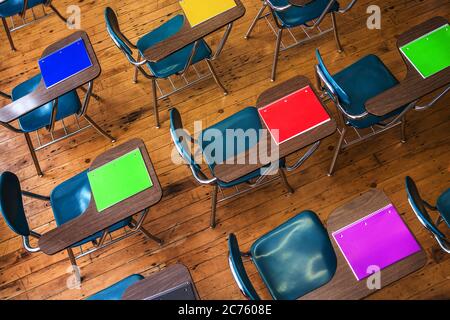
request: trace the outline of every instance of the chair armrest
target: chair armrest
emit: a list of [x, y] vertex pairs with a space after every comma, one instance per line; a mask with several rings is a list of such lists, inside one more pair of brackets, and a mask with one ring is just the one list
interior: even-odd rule
[[293, 6], [289, 1], [289, 4], [285, 6], [275, 6], [270, 0], [266, 0], [266, 2], [269, 6], [272, 9], [277, 12], [282, 12], [292, 7]]
[[358, 0], [352, 0], [345, 8], [341, 9], [339, 9], [339, 13], [344, 13], [350, 10], [354, 6], [357, 1]]
[[[23, 241], [23, 245], [25, 249], [29, 252], [34, 253], [41, 251], [40, 246], [34, 247], [31, 246], [29, 236], [22, 236]], [[39, 239], [41, 236], [42, 235], [38, 233], [30, 230], [30, 236], [35, 237], [33, 238]]]
[[215, 177], [208, 179], [205, 174], [202, 173], [197, 171], [191, 163], [189, 166], [194, 177], [200, 184], [207, 184], [207, 185], [215, 183], [217, 180], [217, 178]]

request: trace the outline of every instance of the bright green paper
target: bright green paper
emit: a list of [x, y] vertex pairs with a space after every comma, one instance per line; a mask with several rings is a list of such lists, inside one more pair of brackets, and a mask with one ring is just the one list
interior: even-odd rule
[[424, 79], [435, 74], [449, 66], [450, 66], [450, 28], [448, 24], [446, 24], [431, 32], [415, 40], [400, 48], [401, 51], [421, 75]]
[[98, 212], [100, 212], [120, 202], [145, 190], [153, 186], [152, 181], [150, 177], [140, 150], [136, 149], [92, 171], [88, 172], [88, 177]]

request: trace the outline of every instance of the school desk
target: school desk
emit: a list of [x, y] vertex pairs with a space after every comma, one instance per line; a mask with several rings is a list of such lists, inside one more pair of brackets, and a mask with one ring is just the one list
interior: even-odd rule
[[86, 32], [82, 31], [77, 31], [65, 38], [47, 47], [41, 57], [45, 57], [74, 42], [80, 38], [83, 39], [85, 46], [92, 64], [92, 66], [61, 82], [47, 89], [42, 79], [36, 90], [18, 100], [14, 101], [0, 109], [0, 122], [9, 123], [34, 110], [73, 90], [91, 82], [99, 76], [101, 72], [101, 68], [88, 36]]
[[198, 301], [200, 299], [194, 283], [189, 271], [183, 264], [175, 264], [152, 274], [144, 279], [134, 284], [126, 290], [121, 300], [146, 300], [156, 295], [179, 286], [186, 283], [190, 283]]
[[98, 156], [92, 163], [89, 169], [91, 171], [108, 163], [139, 148], [142, 155], [152, 182], [153, 186], [122, 201], [100, 212], [98, 212], [92, 196], [89, 206], [82, 215], [44, 234], [39, 240], [39, 246], [43, 252], [49, 255], [55, 254], [100, 231], [104, 230], [118, 222], [123, 220], [151, 207], [159, 202], [162, 197], [162, 189], [154, 169], [149, 155], [144, 143], [141, 139], [133, 139], [117, 147], [111, 149]]
[[233, 22], [245, 15], [245, 8], [240, 0], [235, 0], [236, 6], [208, 20], [193, 27], [191, 27], [188, 19], [185, 19], [184, 25], [180, 31], [171, 37], [152, 46], [143, 53], [145, 59], [152, 62], [157, 62], [179, 50], [213, 33], [226, 26], [226, 30], [213, 57], [213, 59], [217, 58], [220, 54], [232, 28]]
[[[302, 299], [345, 299], [352, 300], [361, 299], [375, 292], [376, 290], [367, 288], [367, 279], [357, 281], [355, 276], [333, 238], [332, 233], [392, 203], [382, 190], [373, 189], [334, 210], [330, 215], [327, 222], [327, 229], [337, 257], [337, 269], [335, 274], [331, 281], [322, 287], [302, 297]], [[420, 269], [426, 264], [427, 258], [428, 257], [422, 247], [421, 250], [381, 270], [381, 290], [396, 281]]]
[[[227, 160], [226, 163], [217, 164], [214, 169], [214, 173], [217, 178], [223, 181], [228, 182], [235, 180], [268, 164], [260, 161], [259, 156], [256, 164], [245, 163], [242, 159], [249, 159], [248, 153], [270, 155], [270, 151], [275, 142], [269, 132], [267, 135], [267, 141], [262, 141], [252, 148], [236, 156], [236, 158]], [[318, 126], [311, 130], [303, 133], [279, 145], [279, 158], [281, 159], [308, 146], [318, 142], [334, 133], [337, 127], [334, 119], [330, 117], [330, 121]], [[307, 77], [303, 76], [296, 76], [263, 92], [257, 100], [256, 107], [261, 108], [290, 94], [306, 86], [310, 86], [318, 98], [317, 94]], [[262, 120], [262, 128], [267, 130], [267, 128]], [[327, 112], [326, 107], [322, 105]]]
[[407, 69], [405, 78], [396, 86], [374, 97], [366, 102], [365, 106], [367, 111], [377, 116], [382, 116], [400, 107], [420, 99], [429, 94], [439, 90], [440, 93], [445, 92], [441, 90], [449, 90], [450, 78], [450, 66], [427, 78], [423, 78], [419, 72], [415, 68], [404, 56], [400, 51], [400, 48], [414, 40], [448, 23], [447, 19], [443, 17], [435, 17], [410, 29], [399, 36], [397, 40], [397, 46], [405, 64]]

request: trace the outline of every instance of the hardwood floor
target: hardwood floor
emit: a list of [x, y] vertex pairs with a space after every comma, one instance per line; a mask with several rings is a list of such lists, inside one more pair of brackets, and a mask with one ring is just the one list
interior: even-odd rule
[[[279, 181], [237, 199], [222, 203], [217, 210], [218, 224], [216, 230], [209, 229], [210, 203], [210, 188], [196, 185], [187, 167], [173, 164], [170, 157], [173, 147], [169, 134], [168, 107], [178, 107], [187, 128], [192, 131], [194, 120], [203, 120], [206, 127], [256, 102], [257, 95], [274, 84], [269, 81], [275, 38], [262, 20], [248, 41], [243, 36], [261, 4], [260, 0], [242, 0], [248, 12], [235, 25], [222, 55], [214, 64], [230, 94], [225, 98], [212, 79], [161, 102], [161, 129], [154, 128], [150, 82], [141, 76], [137, 85], [132, 83], [133, 69], [108, 37], [103, 16], [103, 7], [110, 6], [117, 10], [122, 30], [133, 41], [172, 16], [180, 10], [178, 0], [122, 1], [103, 0], [89, 1], [59, 0], [53, 2], [62, 13], [69, 4], [80, 5], [82, 15], [81, 26], [89, 35], [102, 67], [102, 72], [93, 89], [103, 98], [100, 102], [91, 99], [88, 114], [122, 143], [134, 137], [141, 137], [145, 141], [165, 194], [162, 201], [152, 209], [145, 223], [146, 228], [166, 242], [162, 248], [138, 235], [79, 260], [83, 281], [81, 289], [67, 289], [70, 263], [65, 252], [50, 256], [29, 253], [23, 248], [20, 240], [0, 218], [0, 299], [82, 299], [133, 273], [146, 275], [177, 262], [185, 264], [191, 271], [202, 299], [243, 299], [228, 267], [226, 237], [231, 232], [235, 232], [243, 250], [247, 249], [256, 238], [303, 210], [312, 209], [325, 221], [332, 210], [373, 187], [384, 190], [396, 206], [428, 254], [428, 262], [424, 268], [371, 295], [368, 299], [450, 299], [450, 256], [439, 251], [437, 243], [416, 219], [406, 199], [404, 179], [407, 174], [415, 179], [425, 198], [432, 202], [450, 185], [450, 94], [427, 112], [412, 112], [408, 113], [407, 144], [400, 144], [400, 129], [395, 129], [367, 143], [350, 149], [339, 157], [336, 174], [331, 178], [326, 175], [337, 139], [337, 134], [325, 139], [317, 152], [302, 168], [287, 176], [296, 193], [289, 195]], [[360, 0], [350, 12], [337, 18], [344, 52], [337, 54], [332, 34], [282, 53], [279, 64], [277, 83], [301, 73], [313, 79], [314, 49], [318, 46], [333, 73], [361, 57], [370, 53], [379, 55], [397, 77], [403, 77], [405, 70], [395, 44], [398, 35], [412, 26], [438, 15], [450, 18], [450, 2], [441, 0]], [[37, 153], [45, 175], [42, 179], [37, 176], [23, 136], [15, 134], [2, 128], [0, 132], [0, 171], [13, 171], [19, 176], [23, 189], [47, 195], [59, 183], [87, 168], [92, 159], [114, 145], [90, 129]], [[10, 92], [12, 88], [38, 72], [37, 60], [46, 46], [71, 33], [56, 16], [51, 17], [12, 33], [18, 52], [11, 52], [4, 32], [0, 30], [0, 75], [0, 90]], [[42, 234], [56, 226], [49, 204], [25, 198], [25, 208], [30, 226]], [[380, 5], [382, 14], [381, 30], [370, 30], [366, 28], [367, 7], [373, 4]], [[251, 279], [264, 298], [270, 298], [254, 268], [249, 262], [246, 266]], [[207, 38], [211, 46], [218, 45], [220, 33]], [[0, 105], [8, 103], [2, 98]]]

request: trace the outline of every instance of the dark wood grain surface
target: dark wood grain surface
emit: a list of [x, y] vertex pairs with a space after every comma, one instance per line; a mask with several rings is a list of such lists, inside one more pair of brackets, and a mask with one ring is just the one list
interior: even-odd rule
[[[214, 170], [214, 175], [219, 179], [226, 182], [230, 182], [258, 169], [269, 164], [264, 162], [258, 157], [258, 162], [254, 164], [243, 164], [245, 159], [249, 159], [249, 154], [266, 154], [270, 155], [270, 149], [275, 143], [270, 133], [267, 133], [267, 141], [263, 141], [259, 143], [254, 147], [241, 154], [237, 155], [235, 159], [229, 160], [222, 164], [217, 164]], [[334, 133], [337, 127], [334, 119], [330, 116], [331, 120], [311, 130], [280, 144], [279, 146], [279, 158], [283, 158], [328, 136]], [[309, 85], [314, 91], [317, 96], [317, 93], [311, 84], [308, 78], [301, 76], [296, 76], [263, 92], [259, 97], [256, 104], [257, 109], [263, 107], [291, 93]], [[264, 129], [267, 129], [263, 121], [261, 120]]]
[[126, 290], [121, 300], [145, 300], [155, 295], [178, 286], [187, 282], [191, 282], [197, 299], [200, 299], [196, 288], [189, 271], [183, 264], [175, 264], [164, 269], [158, 272], [154, 273], [133, 285]]
[[165, 40], [156, 44], [145, 51], [143, 55], [148, 60], [152, 62], [156, 62], [185, 47], [203, 38], [242, 17], [246, 12], [245, 8], [240, 0], [235, 0], [237, 6], [204, 22], [193, 27], [190, 26], [189, 21], [185, 18], [184, 24], [179, 32]]
[[[332, 233], [369, 214], [390, 204], [390, 199], [380, 190], [372, 189], [348, 203], [338, 208], [331, 213], [327, 222], [327, 229], [335, 251], [337, 256], [337, 269], [333, 278], [329, 283], [301, 298], [302, 299], [343, 299], [354, 300], [361, 299], [377, 291], [367, 287], [366, 280], [357, 281], [347, 262], [333, 238]], [[425, 266], [428, 257], [423, 249], [422, 250], [386, 268], [381, 270], [381, 289], [409, 274], [418, 270]]]
[[[441, 71], [429, 77], [424, 79], [411, 63], [407, 60], [399, 50], [401, 56], [407, 68], [406, 78], [401, 80], [399, 84], [392, 88], [368, 100], [365, 105], [368, 112], [378, 116], [382, 116], [396, 109], [423, 97], [445, 86], [450, 84], [450, 66]], [[420, 37], [430, 32], [443, 25], [448, 24], [448, 20], [443, 17], [435, 17], [427, 21], [412, 28], [399, 36], [397, 43], [397, 47], [399, 48]]]
[[65, 38], [47, 47], [41, 56], [44, 57], [74, 42], [80, 38], [83, 39], [88, 53], [92, 63], [92, 66], [52, 87], [47, 89], [42, 78], [41, 81], [35, 91], [7, 105], [0, 109], [0, 121], [7, 123], [11, 122], [45, 104], [63, 95], [68, 92], [77, 88], [93, 80], [99, 76], [101, 72], [101, 68], [88, 36], [86, 32], [82, 31], [78, 31]]
[[148, 171], [153, 183], [153, 187], [145, 190], [115, 205], [100, 212], [97, 211], [94, 197], [91, 197], [91, 202], [87, 210], [80, 216], [44, 234], [39, 240], [39, 246], [44, 253], [51, 255], [61, 251], [82, 240], [98, 232], [103, 230], [120, 221], [144, 210], [152, 206], [160, 201], [162, 197], [162, 190], [157, 176], [145, 145], [141, 139], [135, 138], [117, 147], [111, 149], [102, 154], [94, 160], [89, 170], [93, 170], [113, 160], [138, 148], [140, 149]]

